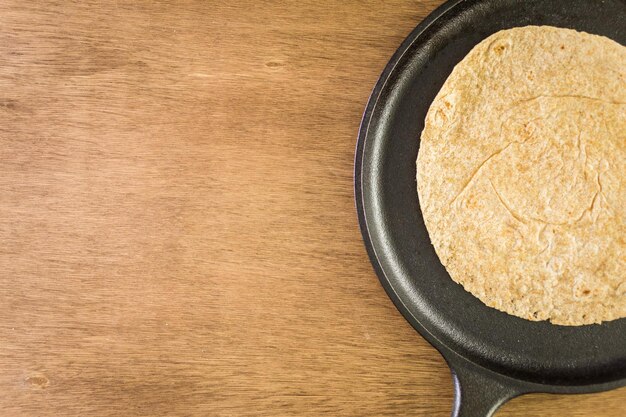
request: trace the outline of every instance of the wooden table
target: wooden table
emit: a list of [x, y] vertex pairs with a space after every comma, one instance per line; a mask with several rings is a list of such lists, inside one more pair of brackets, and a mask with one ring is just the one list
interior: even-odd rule
[[[366, 256], [357, 225], [352, 192], [353, 153], [358, 124], [369, 93], [388, 58], [411, 29], [440, 1], [238, 1], [152, 1], [28, 2], [4, 0], [0, 10], [0, 416], [449, 416], [452, 399], [451, 379], [443, 359], [400, 316], [381, 288]], [[532, 395], [513, 400], [500, 411], [499, 416], [623, 416], [626, 411], [626, 388], [607, 393], [579, 396]]]

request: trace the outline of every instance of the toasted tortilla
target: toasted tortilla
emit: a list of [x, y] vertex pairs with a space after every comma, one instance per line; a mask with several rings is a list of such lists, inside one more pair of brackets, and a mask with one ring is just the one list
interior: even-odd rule
[[528, 26], [498, 32], [478, 44], [455, 68], [432, 103], [426, 118], [417, 161], [417, 187], [424, 220], [436, 252], [452, 278], [488, 306], [528, 320], [547, 320], [560, 325], [585, 325], [626, 317], [626, 95], [626, 47], [604, 37], [561, 28]]

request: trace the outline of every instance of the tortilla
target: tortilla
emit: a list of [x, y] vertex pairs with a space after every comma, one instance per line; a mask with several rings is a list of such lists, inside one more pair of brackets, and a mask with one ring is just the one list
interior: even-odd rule
[[548, 320], [559, 325], [584, 325], [626, 317], [626, 152], [626, 47], [604, 37], [561, 28], [528, 26], [498, 32], [478, 44], [455, 68], [432, 103], [426, 118], [417, 161], [417, 186], [423, 218], [436, 252], [452, 278], [488, 306], [533, 321]]

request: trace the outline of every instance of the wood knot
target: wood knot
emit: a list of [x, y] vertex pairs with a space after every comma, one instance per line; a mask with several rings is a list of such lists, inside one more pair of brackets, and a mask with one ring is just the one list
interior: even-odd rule
[[0, 99], [0, 108], [8, 110], [13, 110], [13, 111], [18, 109], [18, 104], [17, 100], [11, 99]]
[[266, 63], [265, 62], [266, 67], [273, 68], [283, 67], [285, 64], [281, 62], [271, 61]]
[[40, 373], [35, 373], [25, 377], [25, 381], [27, 385], [34, 389], [46, 389], [49, 385], [49, 380], [44, 374]]

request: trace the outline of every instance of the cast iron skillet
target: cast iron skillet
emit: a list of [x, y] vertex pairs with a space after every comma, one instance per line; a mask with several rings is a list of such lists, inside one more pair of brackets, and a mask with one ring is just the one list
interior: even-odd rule
[[506, 400], [527, 392], [576, 393], [600, 391], [626, 385], [626, 318], [599, 325], [568, 327], [524, 320], [487, 307], [450, 278], [434, 252], [421, 216], [416, 190], [415, 163], [425, 116], [431, 102], [453, 68], [478, 42], [501, 29], [529, 25], [554, 25], [603, 35], [626, 44], [626, 0], [452, 0], [444, 4], [417, 26], [390, 60], [374, 89], [364, 114], [357, 145], [355, 164], [355, 196], [360, 225], [369, 256], [384, 288], [396, 306], [415, 329], [441, 352], [452, 370], [456, 393], [453, 416], [489, 416]]

